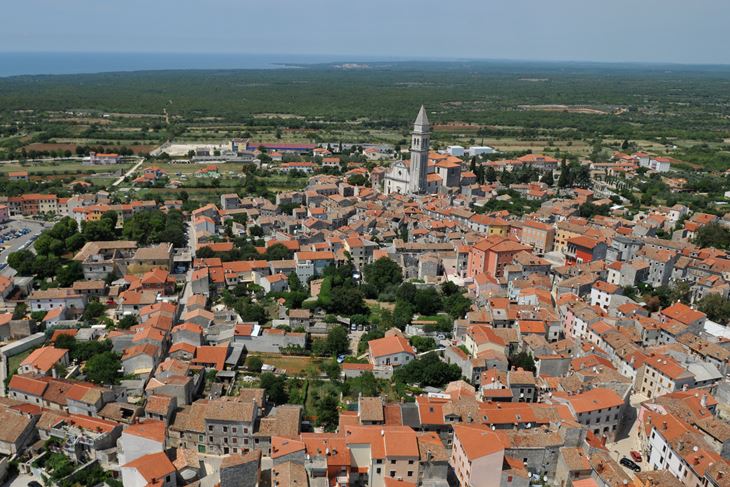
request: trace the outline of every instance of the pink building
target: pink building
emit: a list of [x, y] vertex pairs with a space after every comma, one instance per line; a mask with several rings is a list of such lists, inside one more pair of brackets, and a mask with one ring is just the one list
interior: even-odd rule
[[504, 458], [504, 449], [498, 435], [487, 426], [480, 424], [454, 424], [453, 428], [454, 434], [454, 440], [450, 464], [454, 471], [460, 486], [479, 487], [501, 487], [501, 475]]

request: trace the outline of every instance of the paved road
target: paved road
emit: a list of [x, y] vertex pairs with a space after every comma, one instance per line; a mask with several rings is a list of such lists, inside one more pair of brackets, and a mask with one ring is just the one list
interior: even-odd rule
[[[610, 451], [613, 458], [618, 462], [623, 456], [633, 460], [629, 453], [636, 450], [642, 454], [642, 462], [637, 462], [643, 471], [650, 468], [645, 455], [641, 448], [641, 443], [639, 437], [639, 429], [642, 425], [637, 419], [637, 408], [645, 398], [637, 394], [633, 394], [630, 400], [631, 407], [626, 412], [627, 421], [624, 423], [617, 442], [607, 444], [606, 448]], [[633, 478], [635, 473], [622, 465], [622, 469]]]
[[[0, 263], [7, 263], [7, 258], [10, 253], [18, 251], [27, 243], [26, 248], [32, 248], [31, 239], [35, 236], [40, 235], [41, 232], [52, 225], [50, 223], [40, 222], [22, 219], [15, 219], [7, 223], [5, 229], [0, 231], [1, 234], [10, 229], [30, 228], [31, 232], [23, 236], [6, 241], [3, 245], [7, 246], [6, 250], [0, 252]], [[15, 275], [15, 270], [9, 267], [5, 267], [0, 274], [9, 277]]]
[[126, 177], [130, 176], [144, 163], [145, 159], [143, 157], [140, 161], [131, 168], [122, 176], [112, 183], [112, 187], [115, 187], [122, 183]]

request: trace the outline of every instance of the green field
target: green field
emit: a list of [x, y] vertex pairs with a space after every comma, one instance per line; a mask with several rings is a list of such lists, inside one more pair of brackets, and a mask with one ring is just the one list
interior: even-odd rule
[[84, 165], [80, 162], [68, 161], [47, 161], [49, 162], [15, 163], [4, 163], [0, 164], [0, 173], [6, 173], [16, 171], [28, 171], [29, 176], [38, 175], [62, 175], [108, 173], [119, 171], [127, 171], [133, 164], [120, 164], [104, 166], [100, 166]]
[[257, 353], [253, 353], [248, 356], [256, 356], [262, 359], [265, 364], [272, 365], [279, 369], [285, 369], [288, 376], [294, 376], [303, 372], [311, 365], [317, 365], [322, 359], [305, 356], [294, 356], [275, 354]]
[[287, 141], [407, 144], [408, 130], [421, 103], [426, 105], [434, 130], [432, 141], [435, 148], [455, 143], [492, 145], [508, 153], [544, 152], [581, 157], [596, 153], [596, 147], [613, 150], [628, 138], [639, 148], [668, 154], [720, 170], [730, 166], [730, 67], [508, 62], [409, 62], [370, 65], [366, 70], [343, 70], [327, 65], [275, 70], [167, 71], [0, 78], [0, 158], [10, 158], [28, 144], [57, 142], [117, 147], [143, 144], [150, 147], [168, 140], [193, 142], [223, 141], [235, 136], [261, 142]]

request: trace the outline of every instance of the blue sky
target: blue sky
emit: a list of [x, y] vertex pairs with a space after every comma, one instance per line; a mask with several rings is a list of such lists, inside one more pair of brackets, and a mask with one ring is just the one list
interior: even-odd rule
[[456, 58], [703, 63], [730, 64], [726, 24], [730, 14], [730, 2], [717, 0], [421, 0], [13, 0], [3, 3], [3, 26], [0, 30], [0, 51], [186, 52], [328, 54], [356, 59], [371, 57], [422, 58]]

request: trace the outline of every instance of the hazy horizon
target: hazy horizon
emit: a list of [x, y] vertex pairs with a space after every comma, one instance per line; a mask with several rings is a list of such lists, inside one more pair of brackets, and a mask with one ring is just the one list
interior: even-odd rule
[[345, 59], [386, 58], [424, 60], [486, 60], [713, 65], [730, 64], [730, 53], [726, 47], [725, 21], [730, 15], [730, 3], [707, 0], [688, 2], [681, 0], [617, 0], [601, 3], [572, 0], [551, 3], [540, 0], [516, 0], [512, 2], [457, 0], [442, 2], [431, 0], [372, 0], [361, 4], [336, 0], [276, 0], [210, 0], [206, 2], [159, 0], [152, 2], [129, 0], [123, 2], [27, 0], [3, 6], [6, 20], [0, 35], [0, 52], [18, 52], [203, 54], [207, 53], [261, 55], [332, 56]]
[[290, 68], [299, 66], [338, 65], [347, 63], [368, 65], [374, 69], [386, 68], [392, 66], [407, 67], [410, 63], [425, 69], [429, 64], [450, 66], [463, 64], [465, 68], [479, 69], [484, 66], [507, 67], [529, 71], [564, 69], [592, 69], [649, 71], [730, 72], [730, 64], [698, 64], [655, 62], [625, 62], [558, 60], [509, 59], [419, 58], [372, 56], [354, 56], [318, 54], [292, 54], [214, 53], [148, 52], [84, 52], [42, 51], [8, 52], [0, 51], [0, 78], [15, 76], [101, 74], [121, 72], [219, 70], [258, 70]]

